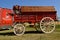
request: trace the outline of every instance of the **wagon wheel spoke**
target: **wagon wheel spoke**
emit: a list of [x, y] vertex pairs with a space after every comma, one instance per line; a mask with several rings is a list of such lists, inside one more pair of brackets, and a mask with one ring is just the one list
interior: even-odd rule
[[16, 24], [14, 27], [14, 35], [15, 33], [18, 37], [19, 36], [23, 34], [24, 34], [25, 30], [25, 29], [24, 25], [20, 24]]
[[[55, 27], [54, 20], [53, 19], [49, 17], [46, 17], [42, 19], [40, 23], [40, 27], [43, 32], [46, 33], [50, 33], [54, 31]], [[42, 25], [42, 23], [43, 23], [43, 24]]]
[[51, 31], [53, 27], [49, 26], [50, 27], [45, 27], [43, 30], [47, 32], [50, 32]]

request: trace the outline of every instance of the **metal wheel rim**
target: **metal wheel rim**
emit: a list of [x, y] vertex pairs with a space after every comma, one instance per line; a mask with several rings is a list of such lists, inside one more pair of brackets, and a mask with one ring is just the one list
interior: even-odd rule
[[[14, 34], [18, 36], [20, 36], [24, 34], [25, 30], [25, 29], [24, 25], [20, 24], [16, 24], [14, 27]], [[19, 25], [19, 27], [16, 26]]]
[[[55, 24], [53, 19], [49, 17], [45, 17], [41, 20], [40, 25], [40, 27], [43, 32], [46, 33], [50, 33], [54, 31], [55, 29]], [[50, 32], [46, 31], [44, 31], [46, 30], [42, 28], [43, 26], [46, 28], [48, 28], [44, 26], [45, 25], [42, 26], [42, 21], [47, 18], [51, 20], [51, 22], [53, 22], [50, 24], [48, 26], [50, 27], [49, 30], [50, 28], [53, 27], [52, 30], [48, 31]], [[54, 23], [53, 24], [51, 27], [51, 24]], [[46, 23], [45, 22], [45, 24], [46, 24]]]

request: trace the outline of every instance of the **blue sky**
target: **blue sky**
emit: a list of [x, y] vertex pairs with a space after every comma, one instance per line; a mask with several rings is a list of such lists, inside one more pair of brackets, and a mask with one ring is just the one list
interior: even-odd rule
[[11, 8], [12, 10], [13, 5], [17, 5], [24, 6], [54, 6], [57, 11], [57, 16], [60, 17], [60, 3], [59, 5], [60, 1], [60, 0], [0, 0], [0, 7], [5, 8]]

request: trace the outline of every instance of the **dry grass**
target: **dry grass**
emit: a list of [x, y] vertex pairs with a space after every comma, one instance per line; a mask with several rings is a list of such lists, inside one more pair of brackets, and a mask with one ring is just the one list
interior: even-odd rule
[[35, 29], [33, 28], [27, 28], [25, 34], [21, 36], [15, 36], [11, 28], [11, 30], [0, 31], [0, 40], [60, 40], [60, 25], [58, 25], [57, 24], [56, 29], [53, 33], [47, 34], [46, 34], [39, 32], [35, 31]]
[[56, 21], [55, 23], [56, 25], [60, 25], [60, 21]]

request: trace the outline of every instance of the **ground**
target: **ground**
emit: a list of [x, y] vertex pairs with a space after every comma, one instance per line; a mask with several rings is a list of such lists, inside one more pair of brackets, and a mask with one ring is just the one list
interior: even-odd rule
[[57, 25], [55, 31], [49, 34], [45, 34], [41, 32], [36, 31], [34, 28], [26, 28], [26, 31], [24, 35], [20, 36], [18, 36], [14, 35], [12, 28], [11, 30], [1, 30], [0, 33], [0, 40], [60, 40], [60, 25]]

